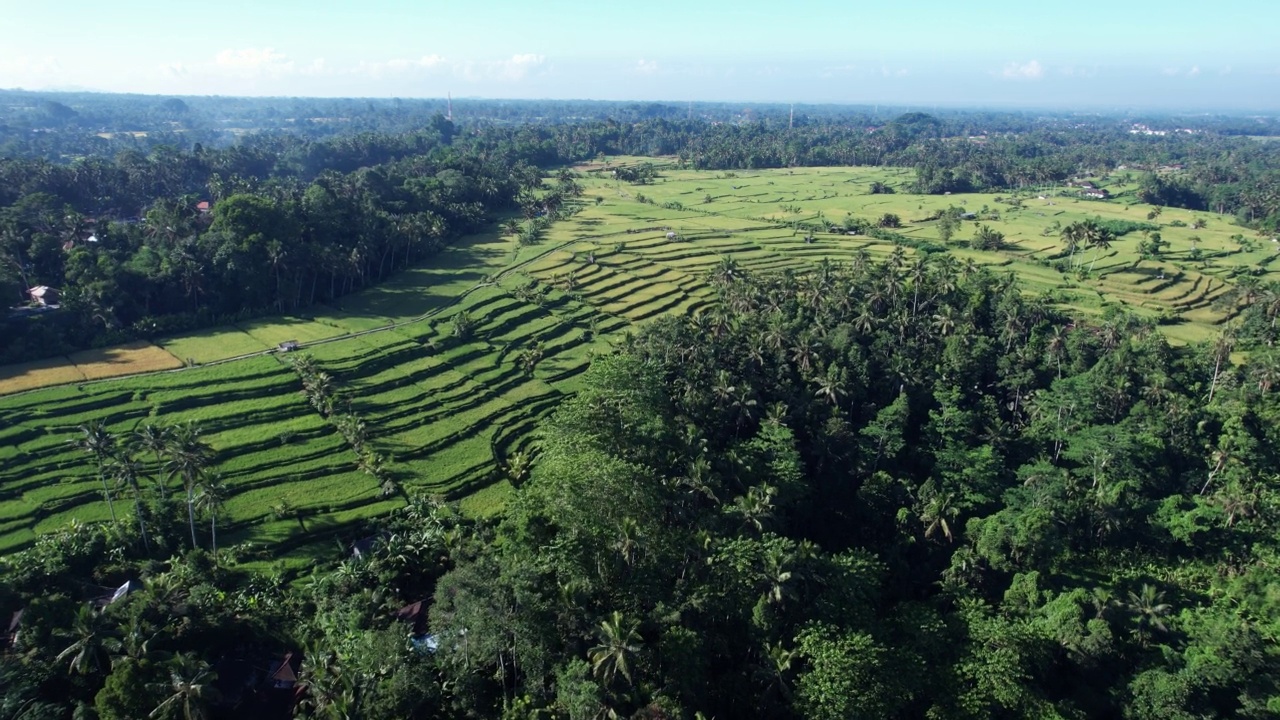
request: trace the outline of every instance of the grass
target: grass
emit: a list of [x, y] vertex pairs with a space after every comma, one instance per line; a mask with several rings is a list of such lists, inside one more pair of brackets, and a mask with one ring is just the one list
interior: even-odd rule
[[[303, 568], [356, 538], [364, 521], [387, 512], [402, 500], [382, 498], [331, 425], [306, 403], [293, 372], [271, 351], [283, 340], [297, 340], [350, 394], [353, 409], [369, 423], [371, 444], [406, 488], [459, 500], [466, 513], [483, 517], [500, 511], [513, 489], [497, 469], [503, 455], [528, 446], [535, 423], [576, 390], [593, 354], [607, 352], [618, 335], [666, 314], [696, 312], [713, 301], [706, 274], [726, 255], [752, 271], [806, 267], [824, 258], [846, 262], [862, 251], [882, 260], [894, 249], [890, 242], [822, 230], [809, 243], [796, 223], [840, 224], [847, 214], [872, 221], [887, 212], [901, 216], [907, 238], [942, 244], [932, 213], [954, 205], [985, 217], [965, 223], [945, 247], [959, 259], [1017, 274], [1029, 293], [1043, 293], [1065, 308], [1088, 315], [1120, 302], [1148, 315], [1168, 315], [1181, 321], [1162, 327], [1174, 343], [1211, 339], [1228, 314], [1212, 304], [1242, 270], [1271, 278], [1278, 248], [1271, 244], [1242, 245], [1228, 218], [1168, 208], [1156, 221], [1169, 248], [1158, 261], [1137, 256], [1138, 234], [1127, 234], [1097, 256], [1093, 273], [1063, 272], [1058, 227], [1090, 217], [1146, 222], [1147, 207], [1134, 204], [1125, 179], [1115, 179], [1113, 202], [1081, 201], [1063, 187], [1024, 193], [1012, 204], [1009, 194], [909, 195], [910, 171], [891, 168], [821, 168], [723, 173], [679, 170], [668, 163], [654, 185], [623, 186], [600, 174], [584, 173], [584, 211], [552, 226], [539, 246], [522, 247], [511, 238], [490, 234], [469, 238], [414, 270], [303, 315], [272, 317], [165, 340], [0, 369], [0, 394], [51, 385], [35, 392], [0, 397], [0, 552], [19, 548], [72, 519], [101, 520], [107, 513], [87, 458], [67, 445], [78, 425], [97, 418], [121, 434], [145, 422], [197, 422], [203, 427], [231, 493], [220, 534], [226, 544], [249, 541], [271, 548], [272, 561]], [[998, 253], [965, 247], [981, 223], [1003, 232], [1009, 245]], [[184, 361], [194, 366], [179, 372], [89, 383], [116, 373], [175, 367]], [[517, 356], [537, 342], [545, 354], [530, 376], [517, 366]], [[469, 338], [454, 337], [456, 321], [464, 311], [474, 323]], [[517, 298], [531, 281], [542, 294], [537, 304]], [[900, 190], [888, 196], [867, 193], [874, 180]], [[1074, 259], [1087, 268], [1095, 253], [1082, 250]], [[1192, 237], [1206, 259], [1192, 260]], [[641, 193], [658, 205], [637, 201]]]

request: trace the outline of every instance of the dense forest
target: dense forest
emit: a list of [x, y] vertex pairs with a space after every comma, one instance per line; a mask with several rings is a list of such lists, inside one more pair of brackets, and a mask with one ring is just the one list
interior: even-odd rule
[[[751, 275], [726, 259], [711, 274], [720, 301], [706, 314], [658, 321], [590, 368], [584, 389], [541, 426], [532, 463], [508, 469], [518, 487], [504, 517], [473, 522], [437, 500], [410, 497], [340, 564], [297, 579], [248, 571], [254, 548], [206, 549], [216, 538], [217, 490], [193, 491], [205, 451], [197, 428], [144, 426], [133, 437], [112, 437], [90, 426], [78, 443], [105, 476], [122, 477], [139, 499], [137, 516], [48, 534], [31, 549], [0, 560], [0, 609], [21, 609], [0, 664], [2, 718], [278, 717], [355, 718], [891, 718], [1273, 717], [1280, 712], [1277, 501], [1280, 356], [1263, 343], [1234, 365], [1229, 341], [1201, 348], [1171, 348], [1151, 323], [1117, 312], [1095, 323], [1073, 319], [1020, 292], [1015, 279], [959, 264], [946, 255], [897, 255], [885, 263], [819, 264], [810, 273]], [[1252, 325], [1274, 324], [1276, 315], [1258, 304]], [[270, 667], [266, 686], [247, 667]]]
[[[438, 102], [231, 100], [134, 99], [87, 95], [52, 97], [7, 92], [3, 130], [15, 139], [0, 150], [0, 295], [19, 305], [30, 301], [27, 290], [42, 285], [61, 291], [61, 312], [6, 318], [0, 362], [17, 362], [324, 303], [428, 257], [458, 235], [475, 231], [505, 215], [555, 215], [573, 184], [544, 187], [540, 177], [548, 168], [613, 154], [672, 156], [691, 168], [726, 169], [824, 165], [879, 165], [914, 167], [917, 177], [907, 190], [930, 193], [1015, 189], [1111, 172], [1122, 166], [1146, 172], [1139, 194], [1142, 202], [1234, 214], [1242, 225], [1269, 232], [1280, 226], [1280, 146], [1241, 135], [1272, 130], [1265, 119], [1163, 118], [1175, 130], [1162, 135], [1134, 134], [1127, 119], [952, 111], [936, 116], [912, 111], [889, 118], [856, 110], [812, 105], [794, 120], [777, 105], [749, 113], [725, 106], [704, 107], [696, 118], [672, 105], [587, 103], [550, 110], [548, 104], [471, 101], [472, 119], [456, 124], [439, 113]], [[345, 132], [307, 133], [271, 124], [286, 110], [292, 116], [346, 113]], [[202, 144], [200, 129], [217, 120], [250, 126], [235, 142]], [[206, 118], [186, 127], [188, 113]], [[161, 127], [158, 133], [124, 130]]]

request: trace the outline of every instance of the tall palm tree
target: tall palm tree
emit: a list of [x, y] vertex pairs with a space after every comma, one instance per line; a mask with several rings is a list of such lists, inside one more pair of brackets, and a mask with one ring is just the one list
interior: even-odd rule
[[218, 512], [222, 509], [230, 493], [221, 476], [216, 473], [205, 473], [199, 483], [199, 493], [196, 498], [196, 506], [200, 511], [208, 514], [210, 519], [211, 541], [211, 548], [216, 564], [217, 560], [217, 533], [216, 528]]
[[631, 658], [640, 650], [639, 643], [642, 639], [637, 631], [637, 623], [628, 623], [620, 612], [614, 611], [611, 615], [600, 623], [597, 633], [599, 643], [588, 651], [594, 674], [607, 686], [611, 685], [619, 673], [630, 683], [632, 679], [630, 665]]
[[1074, 222], [1063, 228], [1060, 235], [1069, 252], [1069, 267], [1074, 269], [1074, 255], [1080, 245], [1086, 241], [1087, 234], [1087, 230], [1083, 222]]
[[145, 518], [145, 506], [139, 480], [142, 474], [142, 465], [133, 457], [126, 452], [119, 454], [108, 461], [107, 472], [113, 478], [117, 485], [129, 488], [134, 498], [135, 504], [135, 513], [144, 547], [149, 551], [149, 542], [147, 534]]
[[167, 459], [165, 465], [168, 474], [181, 477], [186, 491], [189, 525], [193, 547], [199, 546], [196, 538], [194, 516], [195, 494], [199, 482], [212, 459], [212, 448], [200, 438], [200, 429], [192, 423], [174, 427], [170, 434], [170, 440], [166, 453]]
[[113, 524], [117, 520], [113, 505], [111, 493], [106, 481], [105, 463], [115, 450], [115, 439], [106, 429], [103, 423], [97, 419], [78, 427], [81, 435], [70, 441], [75, 447], [93, 456], [97, 470], [99, 480], [102, 485], [103, 495], [107, 502]]
[[191, 654], [184, 654], [176, 657], [170, 668], [170, 680], [168, 685], [159, 685], [172, 693], [150, 713], [149, 717], [154, 718], [165, 713], [172, 707], [181, 706], [184, 720], [202, 720], [210, 716], [210, 706], [217, 694], [213, 684], [216, 679], [216, 673], [203, 661]]
[[134, 430], [133, 442], [139, 450], [151, 452], [155, 458], [154, 478], [163, 501], [167, 496], [163, 458], [169, 446], [170, 438], [170, 429], [163, 425], [149, 423]]
[[1094, 247], [1095, 251], [1094, 256], [1089, 267], [1089, 272], [1091, 273], [1098, 257], [1101, 249], [1110, 249], [1112, 240], [1115, 240], [1115, 235], [1110, 231], [1093, 223], [1087, 240], [1088, 244]]

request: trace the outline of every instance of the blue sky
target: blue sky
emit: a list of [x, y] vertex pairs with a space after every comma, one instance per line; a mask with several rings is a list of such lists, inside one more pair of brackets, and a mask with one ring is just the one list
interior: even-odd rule
[[0, 88], [73, 89], [170, 94], [420, 97], [582, 98], [620, 100], [868, 103], [1056, 107], [1280, 110], [1280, 43], [1272, 37], [1280, 20], [1280, 0], [1066, 2], [794, 0], [783, 2], [672, 0], [619, 1], [373, 0], [333, 2], [266, 0], [191, 3], [121, 0], [106, 4], [76, 0], [0, 0]]

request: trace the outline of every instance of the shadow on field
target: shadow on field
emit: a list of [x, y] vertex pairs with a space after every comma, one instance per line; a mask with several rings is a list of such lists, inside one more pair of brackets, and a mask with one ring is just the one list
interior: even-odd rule
[[458, 299], [469, 288], [485, 280], [488, 274], [499, 271], [509, 257], [509, 249], [500, 244], [501, 237], [495, 232], [462, 239], [458, 244], [422, 261], [420, 266], [403, 271], [381, 284], [335, 302], [335, 307], [349, 316], [400, 321], [416, 318], [449, 305]]

